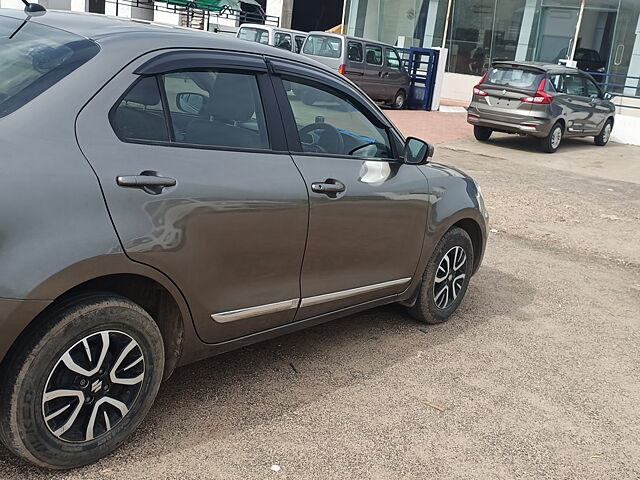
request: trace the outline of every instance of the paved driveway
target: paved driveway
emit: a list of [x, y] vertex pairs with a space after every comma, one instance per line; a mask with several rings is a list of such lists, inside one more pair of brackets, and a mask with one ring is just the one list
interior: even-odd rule
[[[491, 215], [493, 231], [483, 267], [471, 283], [468, 295], [457, 314], [446, 324], [428, 327], [414, 322], [398, 307], [382, 308], [303, 331], [180, 369], [164, 387], [146, 423], [123, 448], [100, 463], [69, 473], [52, 474], [31, 468], [0, 449], [0, 478], [5, 479], [325, 479], [397, 478], [418, 479], [640, 479], [640, 352], [640, 176], [637, 172], [640, 149], [613, 145], [602, 150], [580, 141], [552, 156], [529, 152], [509, 138], [485, 146], [465, 139], [438, 146], [435, 160], [457, 166], [473, 174], [482, 186]], [[608, 167], [612, 164], [629, 167], [625, 178]]]

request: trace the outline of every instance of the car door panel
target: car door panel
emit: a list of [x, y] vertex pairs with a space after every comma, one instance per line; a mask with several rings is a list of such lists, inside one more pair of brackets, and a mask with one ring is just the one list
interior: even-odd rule
[[[98, 93], [78, 117], [77, 130], [79, 144], [98, 176], [117, 232], [127, 254], [132, 260], [152, 266], [168, 275], [182, 291], [188, 302], [200, 337], [207, 343], [221, 342], [293, 321], [300, 295], [299, 277], [306, 239], [308, 218], [308, 197], [305, 185], [289, 154], [265, 151], [253, 152], [213, 148], [194, 148], [166, 143], [158, 145], [124, 142], [118, 138], [111, 127], [106, 113], [138, 76], [128, 67]], [[157, 192], [119, 186], [116, 177], [139, 175], [143, 172], [175, 179], [176, 185]], [[263, 90], [272, 86], [264, 67], [264, 73], [258, 73], [265, 110], [276, 111], [278, 106], [270, 104], [273, 94]], [[269, 129], [279, 128], [270, 121]]]
[[[404, 164], [394, 159], [368, 158], [303, 151], [297, 129], [287, 132], [295, 137], [290, 143], [293, 158], [307, 185], [310, 198], [309, 231], [301, 278], [301, 306], [296, 319], [307, 318], [387, 296], [402, 293], [414, 275], [425, 233], [428, 207], [428, 182], [415, 166]], [[330, 105], [329, 90], [325, 92], [325, 102], [310, 109], [302, 104], [296, 105], [296, 95], [286, 95], [283, 88], [279, 96], [285, 122], [297, 125], [298, 130], [320, 118], [323, 122], [335, 125], [344, 137], [346, 153], [362, 139], [367, 139], [363, 132], [354, 130], [361, 119], [361, 110], [351, 112], [342, 104]], [[324, 74], [314, 75], [308, 78], [288, 76], [288, 71], [284, 62], [275, 70], [282, 73], [287, 85], [322, 78]], [[342, 191], [336, 192], [319, 190], [317, 184], [342, 187]], [[327, 77], [322, 80], [330, 85], [335, 81]], [[345, 96], [358, 105], [358, 98]], [[376, 114], [369, 110], [373, 124]], [[347, 145], [350, 138], [356, 138], [355, 143]], [[298, 70], [291, 68], [291, 75], [297, 75]], [[331, 90], [331, 95], [338, 96], [337, 90]]]

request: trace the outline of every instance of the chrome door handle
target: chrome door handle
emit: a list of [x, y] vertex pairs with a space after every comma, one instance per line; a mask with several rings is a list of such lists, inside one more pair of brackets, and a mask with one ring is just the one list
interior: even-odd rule
[[169, 177], [158, 176], [157, 172], [146, 171], [138, 175], [118, 176], [116, 179], [118, 185], [122, 187], [135, 188], [140, 188], [151, 194], [159, 194], [165, 188], [175, 186], [177, 183], [176, 179]]
[[316, 193], [331, 194], [341, 193], [346, 190], [346, 186], [341, 182], [333, 179], [330, 179], [324, 182], [312, 183], [311, 187], [312, 191]]

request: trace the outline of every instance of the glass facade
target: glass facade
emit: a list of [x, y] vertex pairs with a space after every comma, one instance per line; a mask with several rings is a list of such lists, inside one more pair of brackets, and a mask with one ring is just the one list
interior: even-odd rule
[[[448, 25], [445, 29], [449, 0], [345, 0], [345, 30], [348, 34], [381, 41], [401, 47], [446, 47], [449, 51], [446, 71], [479, 76], [495, 60], [541, 61], [554, 63], [571, 58], [578, 62], [578, 67], [596, 73], [606, 73], [629, 76], [640, 76], [640, 0], [584, 0], [584, 8], [580, 16], [582, 0], [452, 0]], [[638, 80], [609, 76], [609, 83], [623, 83], [619, 86], [609, 86], [610, 90], [634, 95], [638, 89]]]

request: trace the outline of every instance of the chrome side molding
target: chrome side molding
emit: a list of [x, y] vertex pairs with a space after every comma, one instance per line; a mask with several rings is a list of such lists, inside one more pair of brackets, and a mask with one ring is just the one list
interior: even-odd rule
[[227, 323], [263, 315], [294, 309], [298, 308], [299, 298], [279, 302], [241, 309], [214, 314], [211, 315], [212, 319], [218, 323]]
[[411, 277], [399, 279], [345, 290], [310, 297], [304, 298], [300, 301], [299, 298], [268, 304], [219, 313], [211, 315], [212, 319], [218, 323], [227, 323], [298, 308], [299, 305], [301, 308], [330, 302], [358, 295], [373, 292], [395, 286], [410, 284]]
[[361, 294], [372, 292], [395, 286], [408, 284], [412, 279], [409, 277], [376, 284], [354, 288], [316, 296], [303, 298], [300, 307], [302, 308], [338, 300]]

